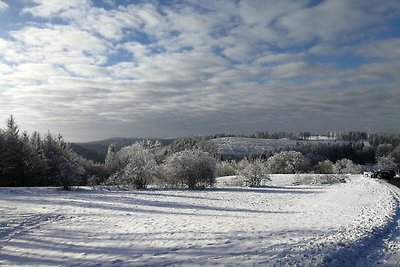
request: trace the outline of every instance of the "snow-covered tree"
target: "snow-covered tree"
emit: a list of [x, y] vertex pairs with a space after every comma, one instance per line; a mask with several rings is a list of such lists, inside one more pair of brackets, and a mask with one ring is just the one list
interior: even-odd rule
[[393, 145], [391, 144], [387, 144], [387, 143], [385, 144], [381, 144], [377, 147], [376, 151], [376, 155], [377, 157], [388, 156], [394, 149]]
[[153, 153], [150, 152], [150, 150], [145, 148], [139, 144], [134, 144], [130, 146], [122, 149], [116, 156], [120, 161], [124, 163], [123, 168], [117, 171], [109, 177], [109, 183], [120, 185], [125, 185], [132, 186], [138, 189], [147, 187], [151, 182], [159, 176], [159, 168], [155, 160]]
[[393, 158], [396, 164], [396, 168], [400, 168], [400, 145], [399, 145], [391, 152], [390, 157], [392, 157]]
[[56, 139], [48, 132], [43, 142], [43, 150], [46, 157], [48, 167], [46, 179], [47, 178], [46, 183], [50, 183], [52, 185], [62, 186], [64, 189], [69, 190], [71, 186], [79, 185], [80, 184], [85, 173], [84, 169], [76, 162], [73, 159], [73, 154], [70, 149], [67, 143], [63, 139], [60, 134]]
[[378, 157], [377, 162], [377, 168], [381, 170], [396, 170], [397, 165], [394, 158], [390, 156], [380, 156], [382, 157]]
[[0, 128], [0, 185], [2, 185], [4, 184], [5, 176], [7, 169], [6, 163], [7, 163], [6, 151], [5, 136], [2, 130]]
[[111, 175], [117, 171], [121, 168], [117, 155], [117, 152], [114, 144], [110, 144], [108, 148], [108, 149], [105, 160], [105, 167], [109, 174]]
[[333, 173], [332, 166], [333, 168], [333, 162], [332, 162], [329, 160], [319, 162], [314, 168], [314, 170], [316, 173], [323, 174], [329, 174]]
[[264, 181], [266, 181], [270, 180], [270, 175], [268, 167], [265, 161], [261, 159], [257, 159], [250, 161], [246, 159], [244, 159], [239, 162], [237, 174], [243, 179], [244, 185], [251, 187], [257, 187], [261, 185]]
[[267, 163], [270, 173], [282, 173], [284, 174], [299, 173], [303, 172], [307, 170], [307, 163], [304, 156], [300, 152], [294, 151], [283, 151], [274, 155], [267, 160]]
[[164, 175], [167, 185], [175, 187], [186, 187], [191, 189], [201, 188], [214, 185], [215, 179], [215, 172], [216, 160], [207, 152], [199, 150], [182, 150], [168, 157], [164, 165]]
[[8, 119], [6, 125], [6, 129], [4, 132], [4, 141], [3, 162], [2, 160], [3, 177], [0, 178], [1, 185], [6, 186], [19, 186], [24, 182], [23, 169], [24, 163], [23, 158], [22, 143], [20, 139], [19, 132], [19, 128], [15, 121], [15, 118], [11, 115]]
[[217, 177], [226, 176], [231, 176], [236, 174], [236, 167], [237, 167], [235, 162], [225, 161], [221, 161], [217, 163], [216, 168], [216, 175]]
[[349, 159], [345, 159], [347, 158], [339, 160], [334, 164], [333, 163], [332, 169], [333, 173], [340, 174], [357, 174], [361, 173], [362, 167], [354, 163]]

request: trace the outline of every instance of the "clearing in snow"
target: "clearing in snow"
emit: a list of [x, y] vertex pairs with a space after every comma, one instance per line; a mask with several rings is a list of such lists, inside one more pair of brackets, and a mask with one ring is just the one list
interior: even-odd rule
[[291, 265], [310, 266], [316, 265], [333, 266], [397, 266], [400, 261], [400, 245], [399, 211], [400, 189], [384, 182], [359, 176], [351, 176], [346, 183], [322, 186], [293, 186], [294, 175], [275, 175], [265, 188], [250, 188], [226, 187], [219, 183], [215, 189], [198, 191], [178, 190], [154, 190], [132, 191], [84, 188], [69, 192], [62, 191], [52, 188], [0, 188], [0, 265], [52, 266], [57, 265], [77, 266], [81, 265], [154, 266], [208, 265], [279, 266]]

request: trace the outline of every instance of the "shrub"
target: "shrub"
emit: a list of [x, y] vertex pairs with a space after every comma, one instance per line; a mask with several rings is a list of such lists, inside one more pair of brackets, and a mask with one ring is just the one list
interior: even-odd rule
[[71, 187], [75, 185], [79, 185], [80, 182], [84, 173], [84, 169], [78, 165], [71, 162], [65, 159], [64, 161], [63, 159], [59, 162], [58, 167], [59, 172], [58, 175], [54, 177], [58, 185], [62, 187], [63, 190], [71, 190]]
[[299, 173], [306, 171], [307, 165], [305, 158], [300, 152], [294, 151], [283, 151], [276, 154], [271, 157], [267, 160], [267, 163], [270, 173], [275, 173], [279, 174], [280, 173], [284, 174]]
[[361, 173], [362, 169], [361, 166], [358, 165], [353, 163], [351, 160], [347, 159], [340, 159], [342, 160], [338, 160], [332, 167], [332, 172], [338, 174], [357, 174]]
[[313, 175], [297, 175], [295, 181], [296, 179], [295, 184], [298, 185], [327, 185], [340, 183], [344, 183], [346, 182], [345, 177], [344, 175], [332, 174], [315, 174]]
[[236, 164], [233, 162], [225, 161], [221, 161], [216, 164], [216, 175], [217, 177], [228, 176], [232, 176], [236, 174]]
[[397, 165], [393, 157], [389, 156], [382, 156], [377, 159], [377, 168], [383, 170], [395, 170], [397, 166]]
[[333, 173], [332, 166], [333, 168], [333, 163], [329, 160], [319, 162], [314, 168], [314, 170], [316, 173], [323, 174], [329, 174]]
[[213, 185], [215, 181], [215, 174], [216, 160], [207, 152], [199, 150], [183, 150], [168, 157], [164, 165], [164, 182], [169, 186], [193, 189], [202, 188]]
[[111, 184], [132, 186], [137, 189], [146, 188], [159, 174], [159, 168], [154, 158], [154, 155], [147, 149], [138, 144], [135, 144], [125, 148], [118, 153], [119, 155], [120, 162], [123, 162], [124, 167], [116, 172], [110, 176], [107, 183]]
[[238, 170], [237, 172], [238, 176], [242, 177], [243, 181], [243, 184], [246, 186], [253, 187], [257, 187], [261, 185], [264, 181], [270, 180], [270, 176], [266, 162], [260, 159], [256, 159], [252, 161], [247, 161], [249, 160], [245, 159], [241, 161], [240, 161], [238, 165]]

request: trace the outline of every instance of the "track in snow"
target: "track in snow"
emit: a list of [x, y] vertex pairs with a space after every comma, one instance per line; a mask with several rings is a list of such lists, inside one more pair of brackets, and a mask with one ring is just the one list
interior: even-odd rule
[[56, 221], [63, 219], [63, 215], [43, 214], [27, 214], [25, 215], [21, 215], [16, 219], [11, 219], [0, 223], [0, 250], [4, 248], [11, 239], [19, 235], [21, 235], [38, 228], [42, 225], [49, 222]]

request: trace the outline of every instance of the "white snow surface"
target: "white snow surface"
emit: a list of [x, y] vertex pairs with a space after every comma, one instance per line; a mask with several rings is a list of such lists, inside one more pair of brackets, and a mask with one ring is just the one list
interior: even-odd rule
[[148, 190], [134, 191], [100, 188], [84, 188], [68, 192], [58, 190], [54, 188], [0, 188], [0, 266], [197, 266], [201, 265], [232, 266], [400, 266], [400, 211], [399, 207], [400, 189], [384, 182], [360, 176], [351, 176], [346, 183], [323, 186], [293, 186], [294, 175], [274, 175], [271, 182], [261, 188], [226, 187], [228, 177], [219, 179], [216, 188], [198, 191], [178, 190]]

